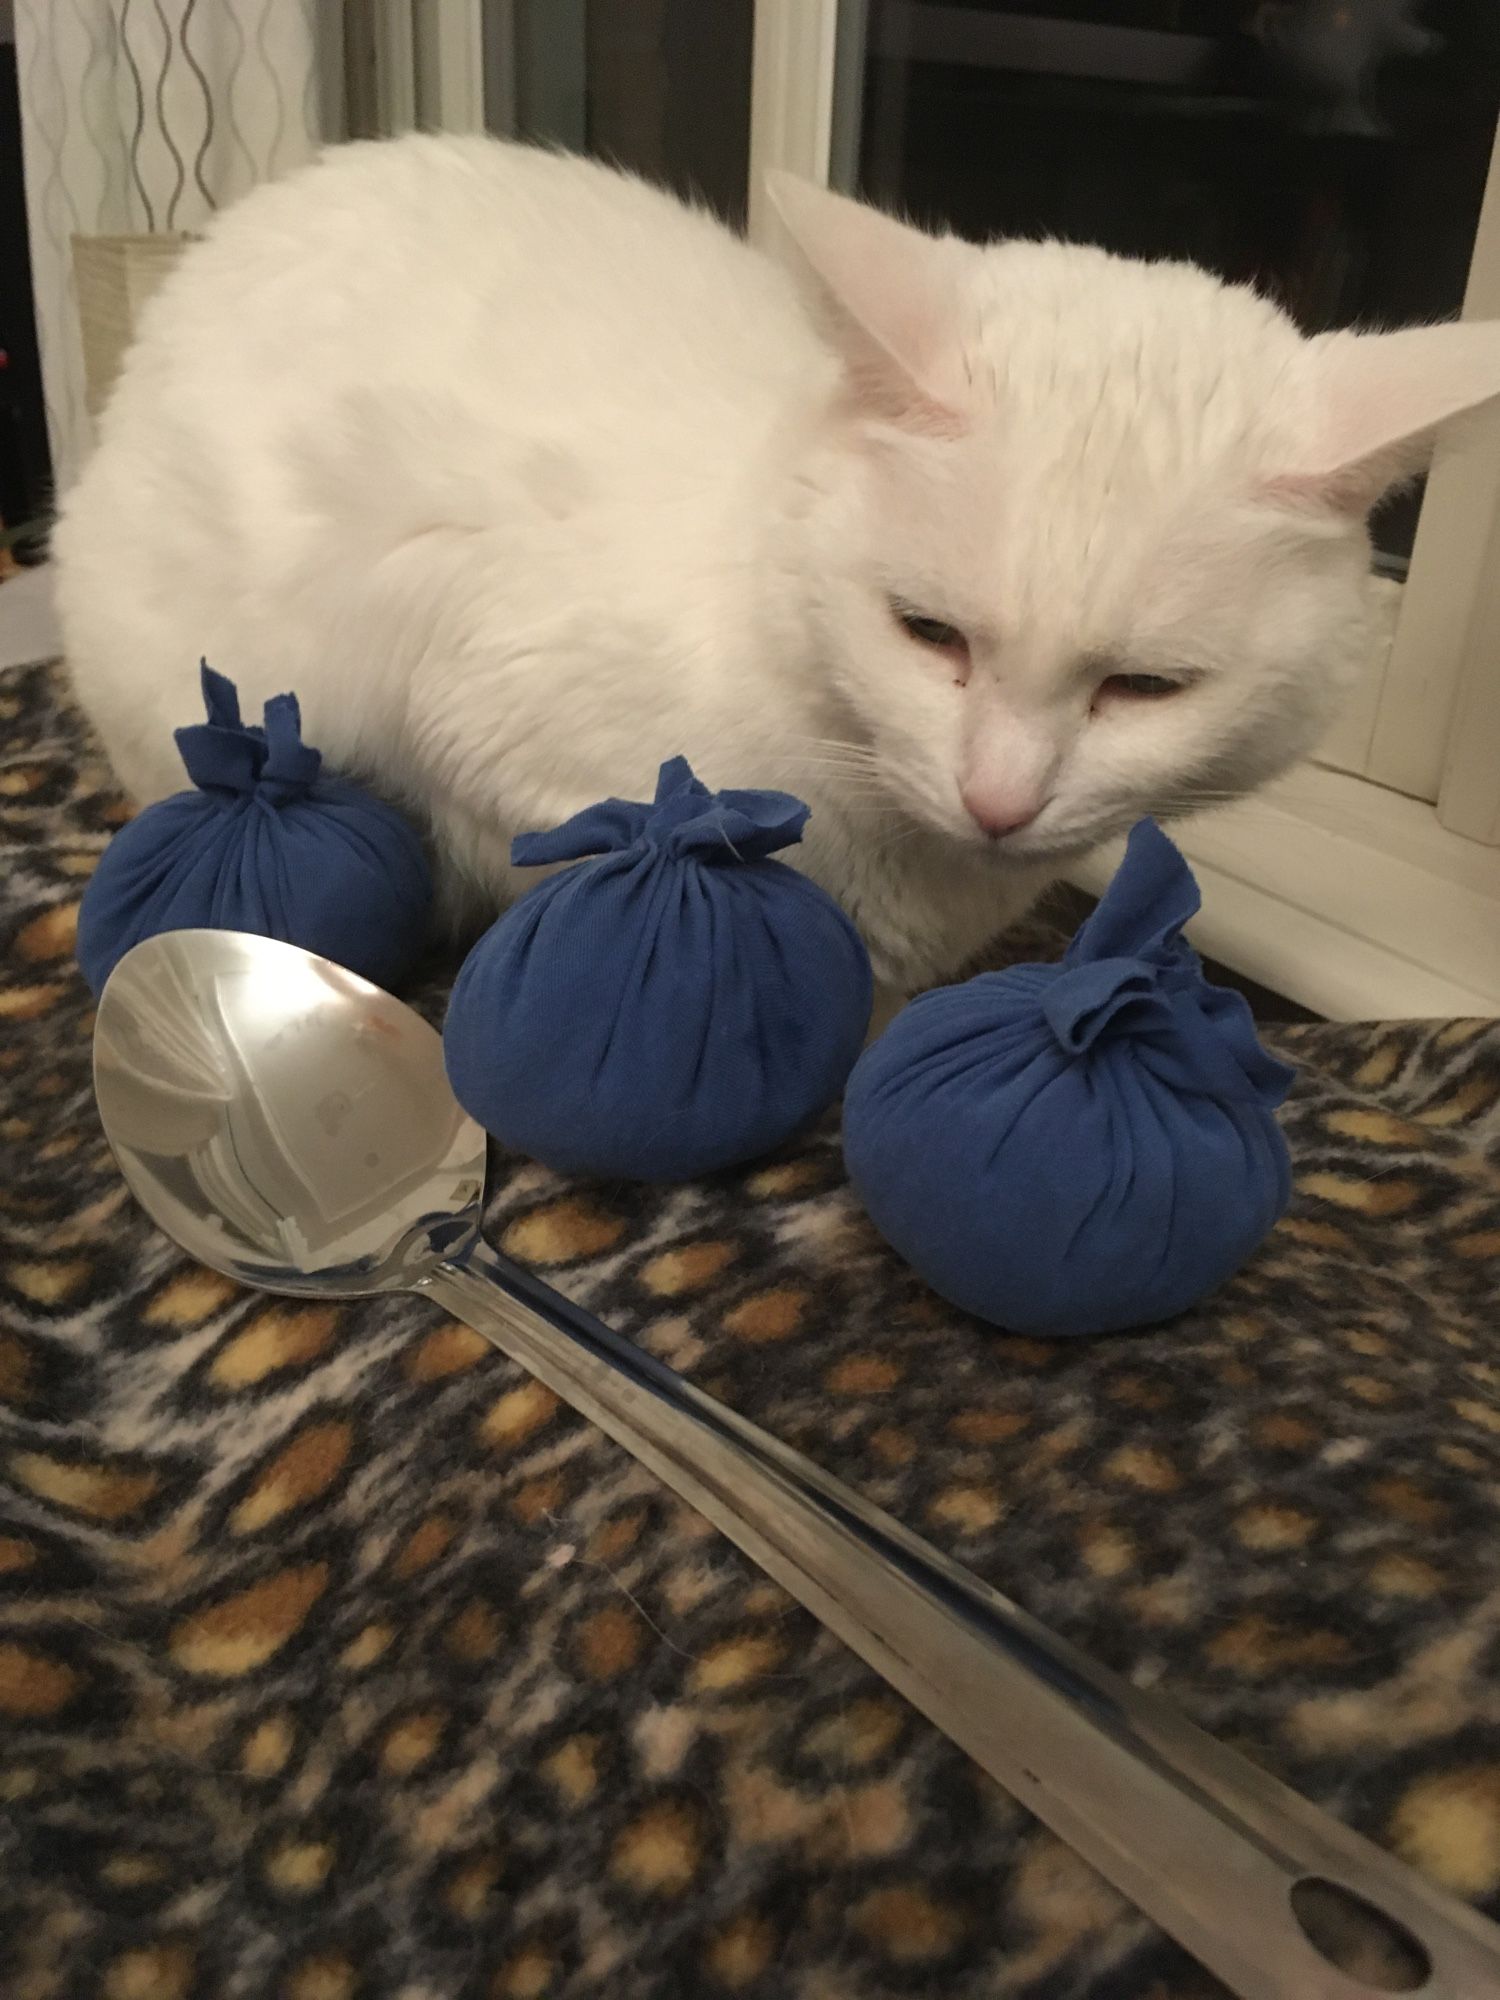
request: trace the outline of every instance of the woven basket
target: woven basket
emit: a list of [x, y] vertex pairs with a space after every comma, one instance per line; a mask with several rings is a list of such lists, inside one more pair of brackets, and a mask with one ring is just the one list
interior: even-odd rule
[[178, 260], [190, 235], [77, 235], [71, 240], [79, 312], [87, 409], [96, 417], [108, 398], [124, 354], [133, 339], [142, 308]]

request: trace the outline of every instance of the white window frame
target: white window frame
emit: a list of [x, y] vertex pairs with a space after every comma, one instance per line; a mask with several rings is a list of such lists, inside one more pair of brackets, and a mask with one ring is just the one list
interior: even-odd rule
[[453, 132], [481, 132], [486, 129], [485, 0], [365, 0], [351, 22], [358, 59], [368, 63], [368, 111], [375, 133], [390, 137], [414, 129]]
[[[1481, 425], [1466, 452], [1443, 452], [1435, 465], [1390, 660], [1374, 674], [1323, 753], [1330, 764], [1307, 765], [1258, 798], [1187, 824], [1178, 834], [1204, 889], [1204, 911], [1193, 932], [1202, 949], [1332, 1018], [1500, 1014], [1500, 418]], [[863, 66], [864, 0], [756, 0], [749, 203], [751, 237], [772, 246], [775, 221], [764, 200], [764, 175], [775, 167], [827, 184], [837, 147], [848, 153], [850, 118], [834, 115], [859, 87]], [[1498, 136], [1465, 311], [1473, 317], [1500, 317], [1500, 141]], [[1076, 871], [1084, 887], [1101, 888], [1118, 857], [1103, 852]]]
[[[1423, 502], [1409, 575], [1400, 589], [1400, 608], [1387, 658], [1375, 663], [1322, 748], [1323, 760], [1420, 799], [1440, 802], [1448, 779], [1447, 765], [1456, 705], [1472, 652], [1471, 638], [1495, 522], [1500, 519], [1500, 417], [1490, 413], [1435, 454]], [[1500, 319], [1500, 134], [1497, 130], [1462, 312], [1465, 319]]]
[[841, 9], [840, 0], [755, 0], [749, 159], [748, 224], [752, 240], [773, 244], [776, 224], [765, 194], [766, 174], [779, 169], [826, 186], [830, 180]]

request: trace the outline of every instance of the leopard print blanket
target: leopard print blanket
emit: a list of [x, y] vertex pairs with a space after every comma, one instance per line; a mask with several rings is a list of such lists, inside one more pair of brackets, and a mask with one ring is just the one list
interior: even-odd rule
[[[417, 1299], [310, 1305], [250, 1295], [179, 1255], [127, 1198], [98, 1128], [89, 1084], [89, 1000], [70, 960], [79, 889], [123, 810], [52, 668], [0, 677], [0, 1478], [0, 1991], [10, 2000], [563, 2000], [899, 2000], [1201, 2000], [1222, 1990], [654, 1479], [465, 1329]], [[1073, 1639], [1463, 1896], [1500, 1913], [1500, 1026], [1457, 1022], [1276, 1029], [1301, 1076], [1285, 1117], [1298, 1168], [1294, 1207], [1248, 1271], [1183, 1321], [1129, 1338], [1053, 1344], [995, 1335], [936, 1303], [877, 1241], [844, 1182], [832, 1129], [755, 1168], [671, 1192], [574, 1187], [514, 1159], [495, 1163], [492, 1238], [705, 1387], [814, 1456]]]

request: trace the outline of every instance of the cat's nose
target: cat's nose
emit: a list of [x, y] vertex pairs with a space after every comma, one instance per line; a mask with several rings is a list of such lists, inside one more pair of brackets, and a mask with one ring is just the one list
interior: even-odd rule
[[998, 799], [965, 787], [961, 795], [964, 806], [978, 828], [990, 839], [1000, 840], [1028, 825], [1038, 817], [1045, 801], [1039, 797]]

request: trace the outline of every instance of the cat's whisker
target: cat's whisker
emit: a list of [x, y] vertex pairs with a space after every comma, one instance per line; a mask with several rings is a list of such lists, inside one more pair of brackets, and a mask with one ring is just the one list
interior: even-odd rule
[[853, 761], [877, 762], [880, 754], [871, 748], [828, 740], [812, 739], [804, 747], [810, 751], [839, 755]]
[[903, 826], [899, 826], [883, 838], [877, 838], [873, 851], [877, 857], [883, 857], [896, 848], [911, 840], [926, 830], [912, 821]]
[[886, 801], [868, 800], [860, 802], [861, 823], [866, 827], [875, 824], [895, 824], [901, 827], [915, 827], [909, 816], [899, 808]]
[[859, 778], [844, 772], [813, 772], [807, 769], [802, 776], [802, 780], [792, 780], [792, 789], [797, 784], [815, 776], [830, 783], [842, 798], [872, 798], [890, 803], [890, 789], [875, 778]]
[[794, 766], [792, 782], [796, 783], [796, 772], [806, 776], [817, 776], [835, 781], [841, 791], [881, 797], [891, 797], [891, 789], [887, 782], [876, 774], [834, 764], [821, 764], [810, 762]]
[[877, 767], [827, 755], [816, 755], [804, 757], [792, 757], [782, 761], [799, 768], [818, 768], [842, 770], [857, 774], [879, 775]]
[[833, 769], [859, 775], [884, 776], [881, 767], [872, 762], [864, 762], [821, 754], [816, 754], [803, 757], [795, 757], [783, 760], [793, 768]]

